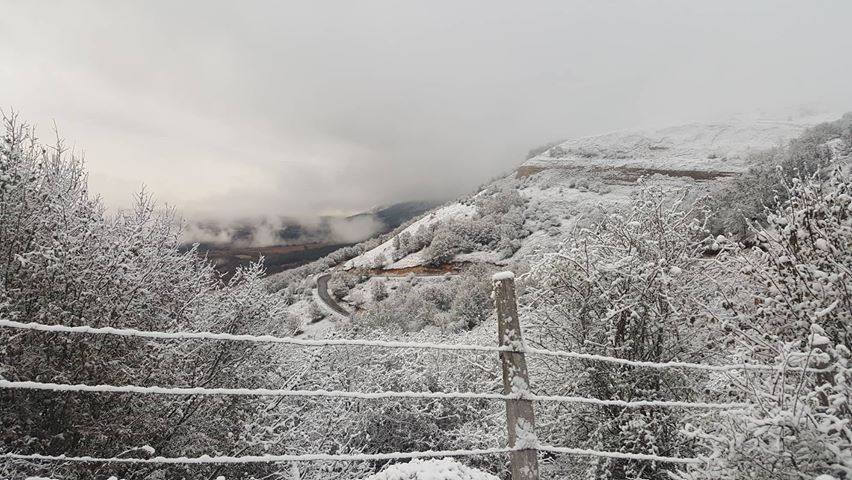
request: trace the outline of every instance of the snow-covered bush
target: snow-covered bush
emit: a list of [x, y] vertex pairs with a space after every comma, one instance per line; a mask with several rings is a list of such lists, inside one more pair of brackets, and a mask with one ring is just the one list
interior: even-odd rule
[[429, 246], [424, 249], [424, 258], [428, 264], [439, 266], [449, 262], [460, 250], [460, 245], [465, 242], [464, 238], [446, 228], [442, 228], [437, 231]]
[[[852, 178], [836, 167], [829, 178], [823, 181], [816, 176], [804, 180], [794, 179], [785, 204], [767, 216], [769, 227], [754, 232], [761, 248], [743, 251], [732, 263], [741, 268], [754, 295], [753, 301], [743, 302], [728, 329], [738, 340], [743, 357], [779, 365], [779, 371], [773, 374], [761, 373], [733, 378], [733, 392], [753, 406], [724, 413], [721, 417], [691, 425], [685, 432], [699, 441], [709, 459], [708, 465], [688, 471], [682, 477], [694, 480], [711, 478], [798, 479], [829, 475], [835, 478], [848, 478], [852, 473], [852, 430], [849, 423], [852, 418], [852, 376], [850, 350], [852, 323]], [[791, 371], [791, 366], [828, 369], [824, 372], [803, 373]]]
[[[527, 329], [527, 341], [553, 348], [598, 354], [643, 361], [699, 360], [709, 355], [706, 329], [711, 319], [704, 315], [702, 305], [708, 294], [702, 274], [705, 262], [700, 257], [701, 243], [695, 240], [704, 228], [684, 200], [685, 192], [667, 192], [652, 186], [642, 185], [625, 211], [605, 212], [595, 227], [581, 230], [562, 250], [545, 258], [531, 270], [529, 291], [531, 324]], [[683, 413], [667, 409], [631, 409], [577, 406], [566, 412], [563, 406], [551, 413], [565, 419], [539, 431], [539, 436], [555, 444], [577, 445], [602, 450], [690, 457], [691, 447], [687, 438], [679, 432]], [[549, 362], [533, 359], [530, 367], [536, 387], [552, 393], [578, 394], [605, 399], [696, 399], [700, 391], [683, 372], [622, 366], [601, 362]], [[591, 459], [586, 474], [594, 478], [666, 478], [671, 465], [615, 459]]]
[[284, 322], [286, 326], [286, 334], [290, 336], [297, 335], [303, 333], [305, 319], [297, 315], [290, 314], [286, 314], [284, 318]]
[[471, 329], [477, 326], [492, 315], [494, 308], [490, 290], [491, 286], [487, 276], [478, 277], [471, 275], [467, 275], [458, 282], [458, 287], [450, 309], [451, 316], [454, 320], [462, 322], [464, 328]]
[[356, 323], [370, 327], [391, 330], [418, 331], [431, 326], [446, 331], [471, 330], [493, 314], [493, 304], [490, 296], [491, 290], [490, 275], [485, 267], [476, 266], [457, 276], [441, 278], [440, 280], [411, 277], [412, 280], [421, 280], [418, 284], [407, 282], [395, 290], [393, 294], [370, 305], [356, 318]]
[[815, 324], [806, 347], [790, 343], [778, 347], [779, 357], [789, 364], [797, 366], [810, 365], [830, 369], [829, 373], [803, 373], [781, 368], [777, 373], [738, 377], [734, 384], [743, 399], [751, 403], [749, 407], [720, 412], [699, 422], [686, 424], [684, 434], [698, 442], [706, 462], [677, 476], [684, 480], [739, 479], [782, 480], [814, 479], [826, 474], [831, 479], [849, 478], [852, 473], [852, 431], [849, 426], [852, 397], [852, 357], [845, 347], [831, 344]]
[[807, 337], [812, 322], [816, 321], [828, 334], [832, 341], [852, 348], [852, 248], [852, 179], [838, 167], [826, 181], [794, 179], [788, 195], [790, 199], [777, 211], [768, 216], [769, 227], [760, 231], [755, 235], [761, 248], [759, 257], [748, 271], [755, 282], [769, 287], [756, 298], [758, 306], [756, 314], [762, 325], [786, 339], [802, 340]]
[[[374, 401], [328, 398], [271, 400], [265, 405], [259, 405], [256, 414], [238, 434], [243, 444], [253, 445], [262, 451], [297, 453], [379, 453], [436, 449], [462, 449], [500, 446], [504, 441], [503, 406], [501, 402], [474, 400], [405, 399]], [[494, 368], [493, 355], [404, 349], [373, 349], [338, 347], [320, 350], [286, 348], [291, 352], [288, 360], [275, 367], [292, 372], [280, 388], [364, 391], [489, 391], [498, 379], [500, 369]], [[463, 332], [448, 338], [434, 332], [401, 333], [397, 330], [366, 330], [354, 323], [348, 330], [344, 325], [332, 335], [341, 338], [363, 337], [418, 342], [443, 342], [482, 343], [493, 337], [490, 333], [483, 339], [478, 332]], [[301, 480], [313, 480], [363, 478], [382, 469], [387, 462], [302, 462], [299, 466]], [[470, 458], [469, 466], [500, 473], [504, 462], [500, 456]]]
[[308, 317], [311, 322], [316, 322], [323, 319], [326, 315], [313, 299], [310, 299], [308, 305]]
[[347, 272], [333, 272], [328, 282], [328, 286], [329, 290], [337, 299], [341, 299], [347, 295], [351, 289], [357, 285], [358, 281], [358, 276]]
[[379, 302], [383, 300], [388, 297], [388, 293], [387, 288], [383, 280], [376, 280], [371, 283], [370, 288], [370, 296], [374, 302]]
[[440, 311], [436, 305], [426, 299], [412, 286], [406, 284], [401, 287], [391, 296], [375, 307], [363, 312], [358, 319], [358, 323], [380, 329], [408, 331], [418, 331], [429, 325], [434, 325]]

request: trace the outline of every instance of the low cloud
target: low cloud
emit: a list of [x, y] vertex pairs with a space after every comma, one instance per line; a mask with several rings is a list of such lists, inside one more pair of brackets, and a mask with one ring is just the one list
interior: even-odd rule
[[385, 227], [384, 224], [379, 220], [370, 215], [361, 215], [351, 218], [333, 219], [328, 223], [331, 231], [331, 238], [340, 243], [354, 243], [371, 237]]
[[181, 237], [183, 243], [200, 243], [249, 247], [314, 243], [341, 244], [357, 243], [373, 236], [387, 228], [383, 222], [371, 214], [362, 214], [351, 217], [331, 217], [295, 219], [270, 219], [263, 217], [226, 223], [216, 220], [186, 222]]
[[[723, 119], [737, 113], [811, 104], [842, 112], [852, 107], [852, 55], [852, 35], [847, 34], [852, 2], [712, 1], [601, 2], [546, 0], [540, 2], [476, 1], [401, 2], [394, 0], [323, 2], [236, 2], [184, 1], [106, 2], [81, 0], [73, 2], [7, 2], [0, 20], [0, 102], [40, 125], [46, 137], [54, 120], [78, 152], [85, 152], [92, 186], [111, 207], [125, 207], [141, 184], [191, 219], [213, 218], [226, 225], [245, 218], [344, 216], [402, 200], [450, 198], [518, 165], [529, 149], [549, 141], [638, 126]], [[340, 238], [357, 238], [361, 225], [338, 226]]]

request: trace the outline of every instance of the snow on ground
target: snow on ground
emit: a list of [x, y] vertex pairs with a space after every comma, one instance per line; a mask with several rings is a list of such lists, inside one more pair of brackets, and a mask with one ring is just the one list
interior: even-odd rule
[[[706, 124], [691, 124], [655, 129], [639, 129], [620, 131], [566, 141], [525, 162], [518, 172], [495, 181], [493, 185], [516, 188], [527, 201], [525, 229], [531, 232], [511, 259], [502, 259], [499, 252], [481, 251], [459, 254], [453, 260], [460, 262], [481, 262], [503, 264], [513, 261], [534, 259], [564, 242], [574, 227], [593, 221], [601, 206], [625, 203], [636, 189], [636, 181], [641, 175], [650, 182], [670, 187], [686, 187], [697, 193], [708, 193], [719, 173], [745, 171], [749, 153], [781, 145], [819, 122], [831, 120], [836, 116], [824, 115], [784, 120], [742, 119]], [[392, 263], [393, 239], [345, 263], [344, 268], [365, 267], [404, 268], [425, 264], [422, 252], [416, 252]], [[414, 235], [420, 227], [428, 227], [451, 218], [471, 217], [475, 212], [475, 206], [453, 203], [424, 216], [405, 230]], [[673, 174], [672, 171], [687, 171], [683, 174]]]
[[414, 252], [399, 260], [385, 267], [391, 269], [396, 269], [407, 268], [422, 265], [426, 262], [422, 251], [417, 251], [419, 252]]
[[287, 309], [287, 313], [291, 316], [296, 318], [302, 320], [302, 324], [301, 329], [303, 333], [299, 336], [306, 338], [323, 338], [327, 333], [335, 328], [335, 323], [337, 313], [327, 308], [315, 295], [313, 299], [327, 315], [324, 319], [311, 324], [311, 318], [309, 312], [309, 306], [312, 300], [306, 299], [302, 299], [294, 303]]
[[394, 464], [377, 474], [368, 477], [363, 480], [500, 480], [496, 476], [465, 466], [452, 458], [423, 460], [415, 459], [407, 463]]
[[[489, 263], [495, 264], [503, 260], [503, 256], [500, 252], [492, 251], [474, 251], [476, 252], [463, 253], [457, 254], [453, 259], [454, 262]], [[402, 259], [387, 266], [388, 269], [397, 269], [418, 266], [426, 264], [422, 250], [410, 254]]]
[[[420, 228], [427, 228], [440, 223], [450, 218], [460, 218], [471, 217], [475, 212], [475, 207], [471, 205], [467, 205], [456, 202], [437, 209], [413, 223], [403, 231], [408, 232], [412, 235], [416, 234]], [[343, 268], [347, 270], [353, 268], [373, 268], [378, 265], [386, 266], [392, 261], [393, 245], [393, 239], [389, 240], [375, 248], [346, 262]], [[419, 265], [421, 263], [413, 263], [407, 266]]]
[[736, 120], [722, 123], [702, 124], [690, 124], [653, 130], [641, 129], [627, 130], [569, 140], [527, 161], [524, 166], [558, 167], [567, 165], [576, 166], [637, 166], [664, 169], [742, 171], [748, 167], [745, 162], [748, 153], [780, 145], [799, 135], [807, 128], [827, 119], [820, 117], [810, 117], [796, 120], [754, 120], [750, 121]]
[[502, 264], [504, 261], [503, 255], [497, 251], [474, 251], [476, 252], [463, 253], [459, 254], [454, 257], [453, 261], [458, 262], [483, 263], [498, 264]]
[[337, 325], [332, 316], [328, 316], [316, 322], [303, 324], [301, 338], [314, 338], [319, 339], [327, 337], [329, 332], [336, 330]]

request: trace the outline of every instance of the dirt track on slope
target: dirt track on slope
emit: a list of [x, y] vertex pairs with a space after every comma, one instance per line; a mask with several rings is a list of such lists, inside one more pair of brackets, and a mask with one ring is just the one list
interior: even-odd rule
[[367, 270], [370, 276], [405, 276], [409, 274], [431, 276], [437, 276], [445, 274], [457, 274], [467, 264], [462, 262], [450, 262], [439, 266], [428, 266], [422, 265], [402, 268], [390, 269], [382, 269], [380, 268]]
[[652, 168], [621, 166], [606, 167], [598, 166], [521, 166], [516, 171], [516, 178], [523, 178], [534, 175], [546, 170], [554, 170], [575, 171], [579, 173], [585, 173], [597, 175], [603, 180], [609, 180], [634, 183], [638, 178], [657, 174], [672, 177], [684, 177], [693, 179], [697, 181], [706, 181], [735, 176], [736, 172], [725, 171], [701, 170], [656, 169]]

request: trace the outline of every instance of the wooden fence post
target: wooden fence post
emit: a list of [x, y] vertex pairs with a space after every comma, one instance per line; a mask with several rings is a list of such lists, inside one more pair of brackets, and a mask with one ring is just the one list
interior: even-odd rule
[[[493, 296], [497, 313], [499, 346], [511, 346], [516, 352], [500, 352], [504, 395], [529, 393], [529, 377], [523, 347], [523, 342], [517, 308], [514, 278], [513, 272], [496, 273], [492, 278], [494, 285]], [[539, 474], [534, 412], [532, 401], [523, 399], [506, 400], [509, 447], [517, 447], [522, 449], [510, 453], [512, 480], [538, 480]]]

